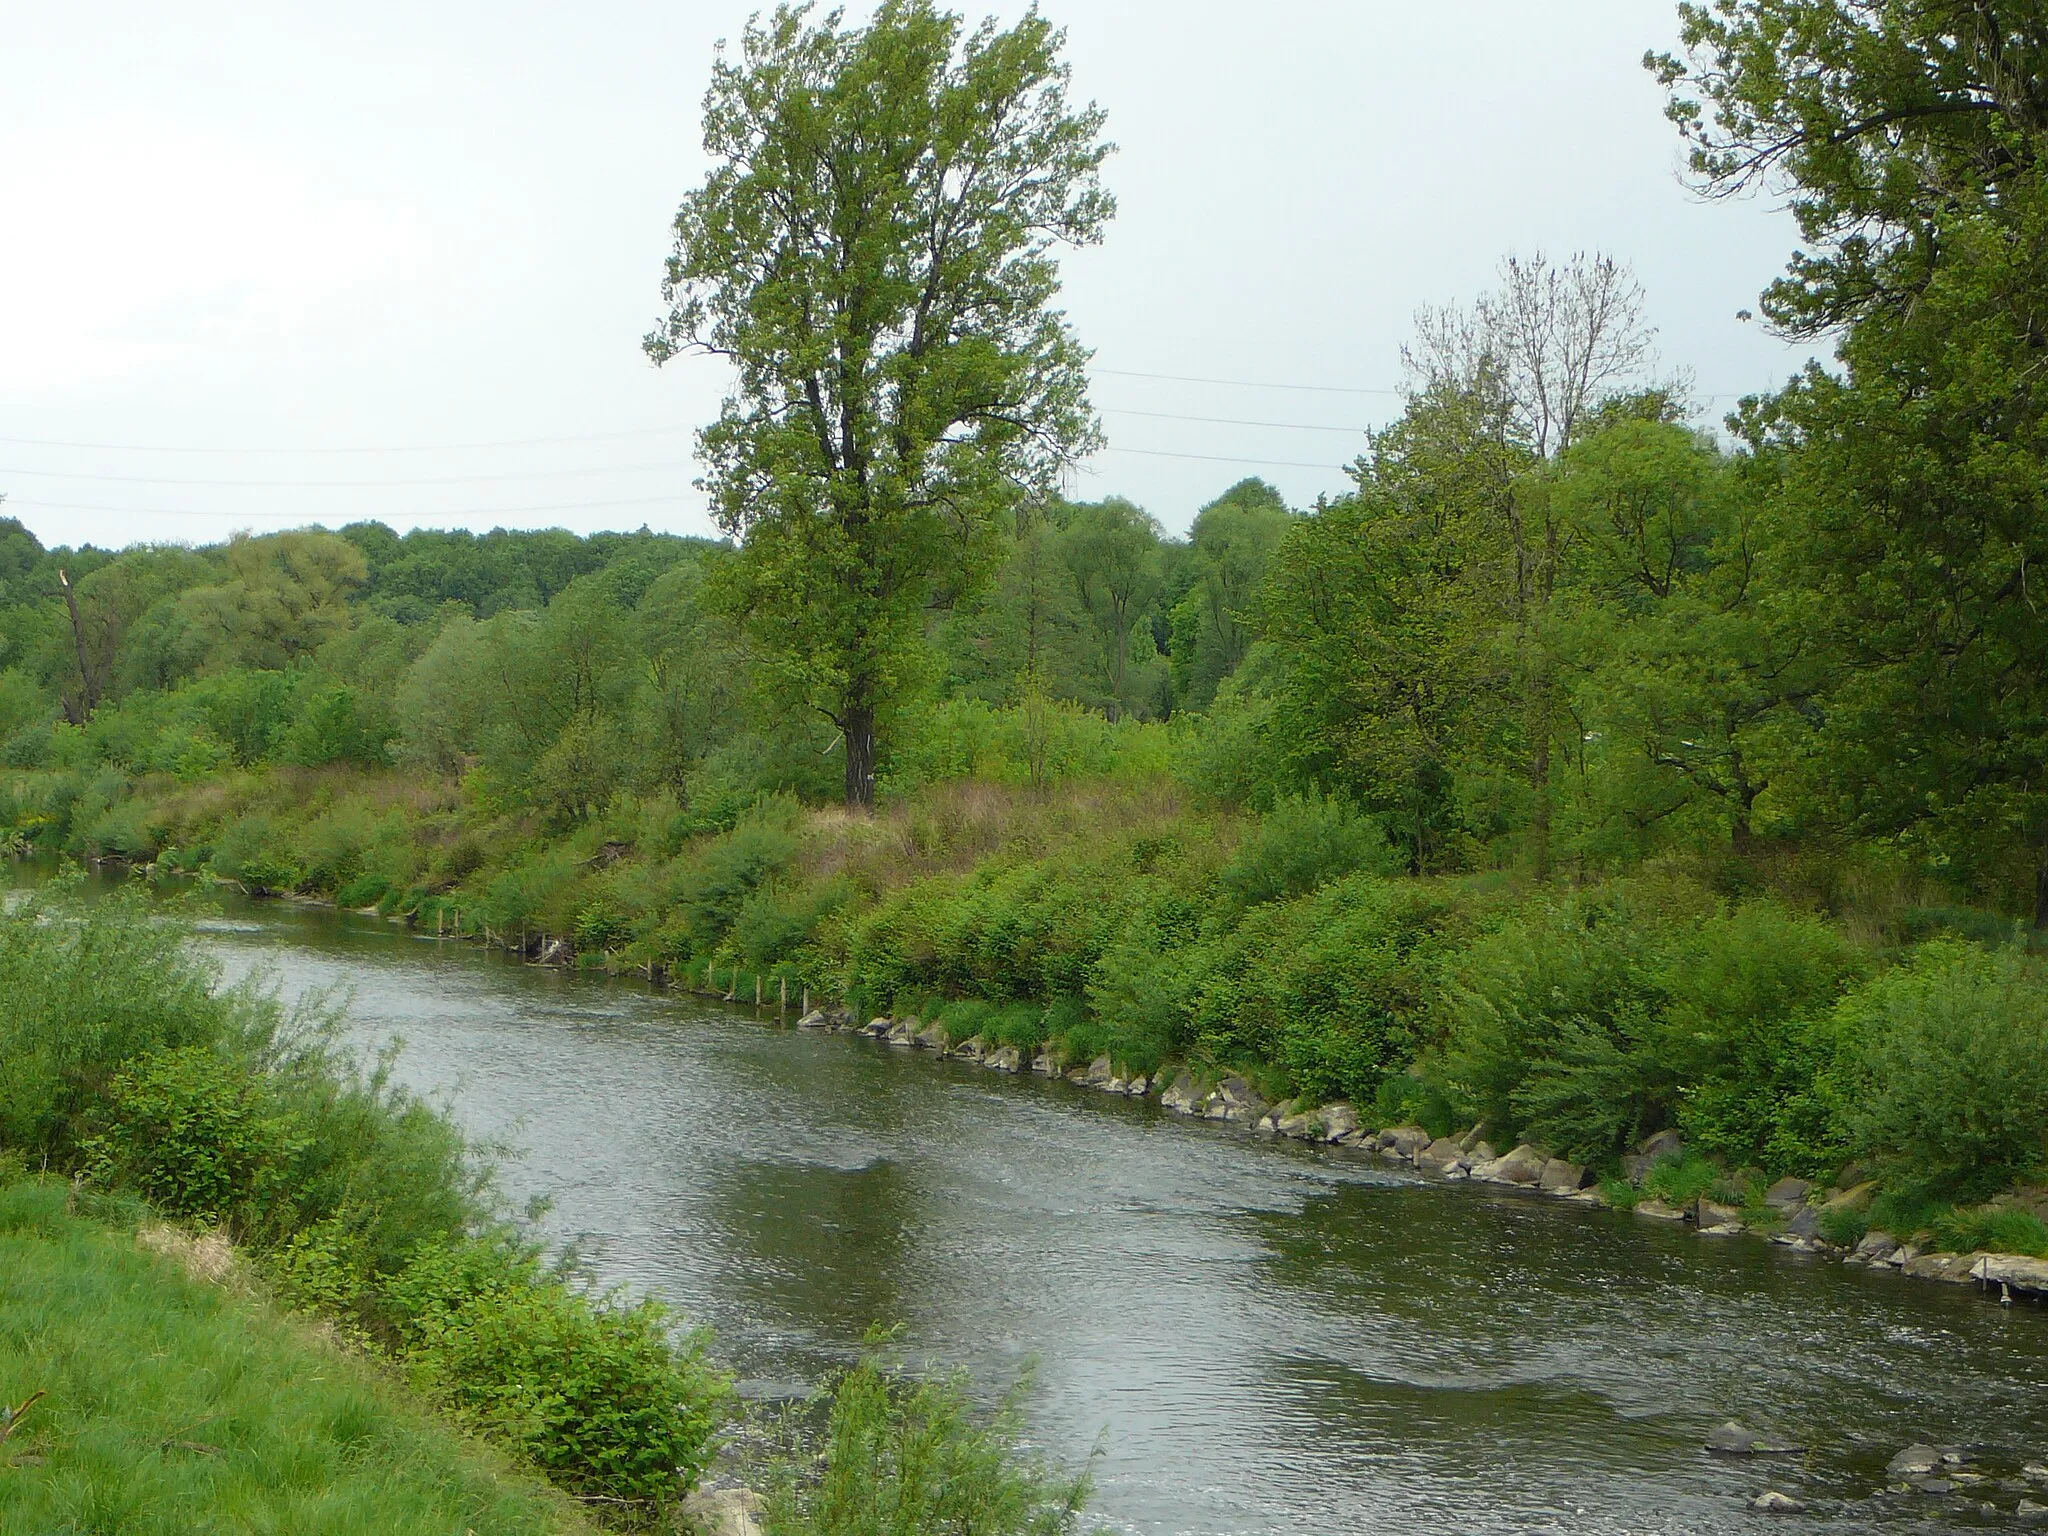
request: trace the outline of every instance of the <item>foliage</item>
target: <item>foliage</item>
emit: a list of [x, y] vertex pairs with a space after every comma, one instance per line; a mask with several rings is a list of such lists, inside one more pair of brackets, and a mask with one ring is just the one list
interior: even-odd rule
[[700, 1361], [701, 1338], [679, 1350], [669, 1341], [665, 1309], [657, 1302], [595, 1299], [545, 1272], [538, 1254], [499, 1237], [425, 1247], [386, 1289], [414, 1380], [484, 1432], [574, 1491], [628, 1501], [655, 1516], [701, 1475], [710, 1457], [724, 1386]]
[[1021, 1383], [991, 1419], [974, 1413], [962, 1380], [906, 1382], [890, 1373], [875, 1356], [878, 1341], [870, 1340], [870, 1353], [835, 1382], [817, 1480], [790, 1479], [778, 1490], [766, 1523], [774, 1536], [868, 1536], [931, 1531], [972, 1531], [994, 1536], [1053, 1536], [1074, 1530], [1090, 1488], [1087, 1475], [1065, 1476], [1024, 1456], [1019, 1449]]
[[736, 361], [740, 385], [700, 442], [716, 516], [728, 532], [745, 535], [738, 559], [720, 570], [780, 692], [828, 712], [845, 739], [847, 803], [872, 801], [876, 718], [913, 680], [919, 619], [936, 588], [972, 582], [959, 551], [980, 545], [1019, 484], [1046, 489], [1060, 461], [1094, 442], [1080, 348], [1051, 304], [1059, 285], [1052, 244], [1095, 242], [1114, 205], [1099, 185], [1101, 112], [1069, 108], [1060, 34], [1033, 11], [1006, 32], [991, 23], [964, 35], [960, 20], [922, 0], [888, 0], [863, 29], [786, 4], [745, 29], [742, 64], [719, 57], [704, 107], [704, 147], [715, 168], [679, 209], [663, 293], [672, 310], [645, 345], [656, 362], [696, 349]]
[[2048, 983], [2034, 963], [2014, 954], [1982, 951], [1951, 940], [1938, 940], [1843, 1003], [1842, 1013], [1858, 1089], [1847, 1112], [1865, 1152], [1887, 1161], [1899, 1180], [1955, 1200], [1981, 1199], [2039, 1168], [2048, 1152]]

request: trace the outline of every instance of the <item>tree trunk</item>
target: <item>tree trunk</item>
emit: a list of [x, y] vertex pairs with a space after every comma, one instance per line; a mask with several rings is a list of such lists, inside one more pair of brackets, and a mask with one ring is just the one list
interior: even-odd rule
[[874, 712], [871, 704], [848, 707], [840, 720], [845, 746], [845, 803], [850, 807], [866, 809], [873, 807], [875, 789], [874, 766], [875, 751]]
[[2037, 865], [2034, 908], [2034, 927], [2036, 931], [2048, 932], [2048, 845], [2044, 845], [2037, 855]]
[[[89, 720], [98, 703], [95, 669], [91, 664], [80, 609], [67, 571], [60, 569], [57, 574], [69, 618], [80, 682], [80, 691], [77, 711], [70, 723], [83, 724]], [[67, 707], [67, 717], [74, 713]]]

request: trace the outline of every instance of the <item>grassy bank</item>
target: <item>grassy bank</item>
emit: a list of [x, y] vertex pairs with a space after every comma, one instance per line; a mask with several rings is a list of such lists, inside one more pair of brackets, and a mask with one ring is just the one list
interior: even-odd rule
[[[657, 1302], [599, 1290], [549, 1259], [495, 1201], [487, 1168], [446, 1117], [336, 1047], [331, 1017], [289, 1013], [257, 987], [220, 988], [176, 915], [137, 892], [84, 906], [67, 902], [62, 885], [0, 909], [0, 1408], [27, 1409], [0, 1427], [0, 1529], [106, 1531], [506, 1532], [610, 1526], [670, 1529], [717, 1450], [729, 1396], [699, 1334], [682, 1331]], [[893, 1376], [871, 1358], [832, 1385], [830, 1414], [760, 1468], [778, 1534], [979, 1529], [998, 1535], [1070, 1530], [1083, 1486], [1017, 1454], [1015, 1416], [975, 1413], [962, 1386]]]
[[10, 1531], [122, 1532], [124, 1536], [247, 1530], [346, 1536], [429, 1533], [523, 1536], [593, 1530], [579, 1506], [506, 1457], [457, 1432], [369, 1360], [334, 1345], [252, 1293], [193, 1279], [173, 1259], [138, 1247], [131, 1221], [80, 1216], [66, 1183], [15, 1179], [0, 1195], [0, 1396], [10, 1407], [35, 1399], [0, 1449], [0, 1527]]
[[262, 889], [324, 896], [579, 965], [642, 970], [738, 993], [827, 997], [1075, 1063], [1107, 1056], [1122, 1073], [1245, 1074], [1274, 1102], [1353, 1102], [1378, 1125], [1414, 1120], [1438, 1132], [1482, 1122], [1493, 1140], [1529, 1139], [1573, 1161], [1611, 1171], [1647, 1135], [1674, 1128], [1724, 1187], [1760, 1187], [1784, 1173], [1831, 1181], [1848, 1169], [1874, 1178], [1900, 1212], [1946, 1222], [2038, 1176], [2048, 1124], [2048, 977], [2011, 926], [1807, 859], [1773, 869], [1676, 855], [1603, 880], [1533, 885], [1504, 872], [1420, 878], [1405, 872], [1374, 820], [1333, 799], [1285, 798], [1260, 815], [1200, 802], [1171, 778], [1130, 771], [1040, 791], [1023, 784], [953, 779], [897, 799], [871, 818], [764, 796], [709, 830], [668, 798], [619, 796], [585, 820], [560, 826], [465, 783], [383, 770], [256, 770], [203, 782], [135, 781], [99, 817], [136, 830], [133, 856]]

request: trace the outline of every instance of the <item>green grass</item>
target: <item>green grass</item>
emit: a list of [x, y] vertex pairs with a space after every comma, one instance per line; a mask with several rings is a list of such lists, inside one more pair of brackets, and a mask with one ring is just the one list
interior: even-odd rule
[[438, 1420], [366, 1361], [342, 1352], [256, 1299], [189, 1279], [170, 1262], [138, 1249], [132, 1234], [67, 1213], [67, 1188], [57, 1183], [18, 1182], [0, 1190], [0, 1396], [11, 1405], [44, 1392], [0, 1452], [0, 1531], [156, 1536], [241, 1532], [321, 1536], [592, 1531], [579, 1508]]

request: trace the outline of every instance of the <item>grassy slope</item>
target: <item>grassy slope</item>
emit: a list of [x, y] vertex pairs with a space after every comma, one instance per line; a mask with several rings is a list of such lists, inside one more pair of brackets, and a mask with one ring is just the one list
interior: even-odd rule
[[577, 1508], [441, 1423], [366, 1363], [331, 1347], [255, 1300], [189, 1279], [171, 1262], [140, 1250], [130, 1236], [67, 1213], [63, 1186], [29, 1183], [0, 1190], [0, 1394], [10, 1405], [46, 1391], [0, 1454], [0, 1531], [100, 1533], [278, 1532], [293, 1536], [577, 1532], [592, 1529]]

